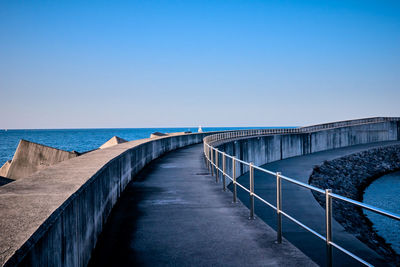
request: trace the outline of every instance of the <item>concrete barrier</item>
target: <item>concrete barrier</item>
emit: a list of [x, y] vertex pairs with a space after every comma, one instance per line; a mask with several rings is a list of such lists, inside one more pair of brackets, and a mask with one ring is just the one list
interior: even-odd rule
[[21, 140], [17, 148], [13, 158], [8, 168], [7, 172], [4, 176], [8, 178], [16, 180], [19, 179], [24, 178], [36, 172], [58, 163], [78, 156], [79, 154], [75, 152], [71, 152], [58, 149], [39, 144], [25, 140]]
[[[341, 126], [333, 124], [329, 125], [332, 128], [319, 128], [315, 130], [311, 128], [305, 127], [303, 132], [299, 128], [299, 133], [278, 134], [274, 135], [255, 136], [223, 141], [219, 141], [216, 146], [218, 149], [249, 163], [252, 162], [258, 166], [271, 162], [291, 157], [305, 155], [310, 153], [354, 145], [385, 141], [400, 140], [400, 120], [354, 125]], [[248, 167], [243, 164], [237, 163], [236, 170], [236, 176], [238, 177], [249, 171]], [[226, 166], [228, 173], [232, 173], [232, 162], [228, 159]], [[221, 155], [218, 162], [222, 162]]]
[[105, 143], [99, 147], [99, 149], [103, 149], [111, 146], [123, 143], [128, 142], [128, 141], [117, 136], [114, 136]]
[[89, 260], [93, 249], [111, 210], [121, 193], [132, 178], [136, 174], [148, 163], [165, 153], [175, 149], [200, 142], [208, 133], [198, 133], [133, 141], [94, 151], [49, 167], [26, 178], [15, 181], [0, 188], [0, 265], [11, 266], [19, 265], [40, 266], [85, 266]]
[[8, 172], [9, 169], [11, 164], [11, 160], [7, 160], [9, 161], [6, 161], [0, 169], [0, 176], [5, 177], [7, 176]]

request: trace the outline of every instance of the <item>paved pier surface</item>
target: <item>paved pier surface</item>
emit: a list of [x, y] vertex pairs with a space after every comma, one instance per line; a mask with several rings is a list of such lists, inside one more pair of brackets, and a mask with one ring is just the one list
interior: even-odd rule
[[[389, 145], [400, 144], [400, 141], [390, 141], [388, 142], [383, 142], [360, 145], [319, 152], [303, 156], [294, 157], [283, 160], [272, 162], [264, 165], [261, 167], [274, 171], [280, 171], [284, 175], [308, 184], [308, 181], [314, 166], [322, 164], [324, 160], [330, 160], [369, 149]], [[282, 180], [283, 210], [298, 220], [325, 236], [325, 209], [321, 207], [309, 190], [296, 186]], [[325, 265], [325, 257], [326, 249], [324, 241], [321, 240], [297, 225], [284, 218], [283, 221], [283, 235], [293, 244], [300, 249], [317, 263], [321, 265]], [[371, 263], [379, 266], [386, 265], [385, 261], [372, 250], [359, 240], [353, 235], [346, 232], [340, 224], [333, 220], [333, 241], [339, 244], [350, 251]], [[276, 205], [276, 178], [270, 175], [255, 170], [255, 193], [259, 195], [274, 205]], [[256, 215], [274, 228], [276, 228], [276, 212], [259, 201], [255, 200], [255, 209]], [[334, 266], [356, 266], [361, 264], [334, 249]], [[244, 204], [248, 205], [248, 193], [238, 188], [238, 195]], [[238, 182], [244, 185], [248, 188], [248, 174], [245, 174], [238, 178]]]
[[215, 178], [207, 174], [202, 154], [202, 145], [195, 145], [172, 152], [152, 163], [129, 184], [110, 216], [98, 243], [89, 266], [96, 266], [250, 266], [315, 266], [313, 262], [296, 248], [285, 240], [282, 244], [275, 244], [276, 232], [260, 219], [248, 220], [249, 210], [240, 203], [233, 204], [231, 191], [223, 192], [221, 183], [215, 184]]

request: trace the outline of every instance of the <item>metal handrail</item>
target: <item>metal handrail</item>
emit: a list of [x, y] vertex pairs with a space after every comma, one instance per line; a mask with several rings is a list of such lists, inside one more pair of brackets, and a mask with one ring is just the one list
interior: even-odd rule
[[374, 117], [376, 118], [371, 118], [352, 120], [336, 122], [322, 124], [304, 127], [288, 129], [283, 128], [275, 129], [256, 129], [240, 130], [232, 131], [211, 135], [204, 138], [206, 143], [211, 143], [217, 141], [243, 137], [248, 137], [254, 135], [254, 136], [276, 134], [280, 134], [303, 133], [309, 133], [317, 131], [322, 129], [326, 130], [329, 129], [333, 129], [348, 126], [353, 126], [374, 123], [393, 121], [400, 121], [400, 117]]
[[[327, 266], [332, 266], [332, 248], [334, 247], [363, 264], [367, 266], [374, 266], [332, 241], [332, 199], [337, 199], [357, 206], [390, 218], [400, 221], [400, 215], [333, 193], [330, 189], [323, 190], [314, 186], [304, 183], [292, 178], [283, 175], [279, 172], [275, 172], [259, 167], [218, 150], [210, 144], [219, 141], [254, 136], [274, 134], [285, 134], [311, 132], [322, 129], [330, 129], [347, 126], [390, 121], [400, 121], [400, 118], [376, 117], [378, 118], [372, 118], [332, 123], [300, 128], [290, 129], [257, 129], [232, 131], [211, 135], [204, 138], [204, 153], [207, 165], [213, 176], [215, 172], [217, 182], [220, 173], [222, 175], [223, 185], [223, 189], [226, 190], [226, 176], [233, 182], [233, 201], [236, 202], [237, 198], [237, 185], [250, 194], [250, 218], [254, 218], [254, 197], [275, 210], [276, 210], [278, 218], [277, 227], [277, 240], [279, 244], [282, 240], [282, 215], [314, 235], [326, 242], [327, 254]], [[326, 232], [324, 236], [283, 211], [282, 208], [281, 179], [296, 185], [325, 195], [326, 203], [325, 214]], [[254, 193], [254, 169], [275, 176], [277, 181], [277, 202], [276, 206]], [[236, 163], [249, 166], [250, 180], [250, 189], [237, 182], [236, 177]], [[226, 171], [226, 158], [232, 159], [232, 177]], [[220, 169], [218, 161], [221, 154], [223, 167], [224, 168]]]

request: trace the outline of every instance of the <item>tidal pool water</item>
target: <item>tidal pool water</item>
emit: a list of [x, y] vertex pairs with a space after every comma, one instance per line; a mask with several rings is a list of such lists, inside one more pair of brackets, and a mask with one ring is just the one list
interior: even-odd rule
[[[371, 183], [371, 185], [365, 190], [364, 199], [364, 203], [396, 213], [400, 215], [400, 171], [385, 175]], [[380, 236], [384, 238], [387, 242], [392, 244], [393, 249], [400, 255], [400, 222], [369, 211], [363, 211], [373, 224], [374, 228]]]

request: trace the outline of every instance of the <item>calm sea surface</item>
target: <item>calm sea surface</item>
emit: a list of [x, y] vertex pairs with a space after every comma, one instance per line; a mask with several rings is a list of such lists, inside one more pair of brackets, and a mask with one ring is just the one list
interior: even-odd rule
[[[167, 133], [187, 131], [197, 132], [197, 128], [126, 128], [124, 129], [66, 129], [34, 130], [0, 130], [0, 168], [7, 160], [11, 160], [20, 140], [23, 139], [64, 150], [70, 151], [74, 150], [79, 152], [83, 152], [95, 149], [97, 148], [114, 136], [117, 136], [129, 141], [150, 137], [150, 134], [157, 131], [160, 132]], [[254, 128], [226, 127], [224, 128], [203, 128], [203, 131], [213, 131], [239, 129], [256, 129]], [[266, 128], [276, 128], [274, 127], [263, 127]]]
[[[400, 171], [383, 176], [372, 183], [366, 190], [364, 196], [364, 202], [372, 205], [395, 213], [400, 214]], [[365, 213], [374, 225], [374, 227], [377, 231], [379, 235], [383, 237], [387, 242], [392, 244], [393, 249], [400, 255], [400, 221], [396, 221], [369, 211], [365, 211]]]

